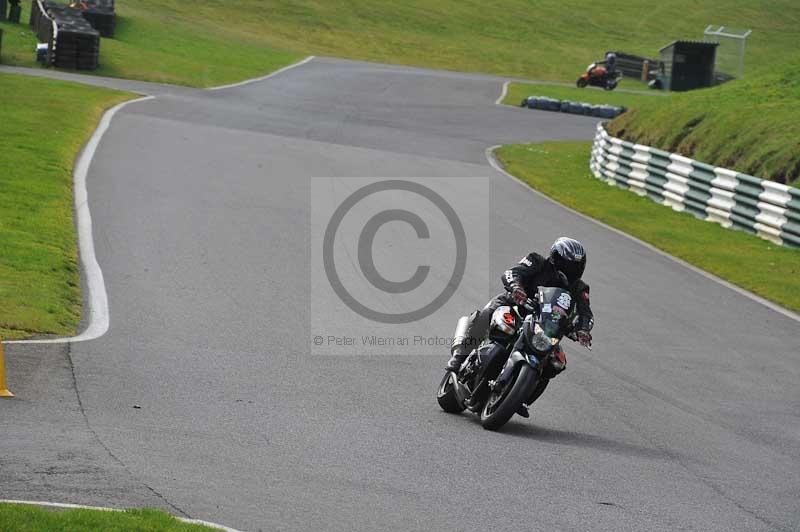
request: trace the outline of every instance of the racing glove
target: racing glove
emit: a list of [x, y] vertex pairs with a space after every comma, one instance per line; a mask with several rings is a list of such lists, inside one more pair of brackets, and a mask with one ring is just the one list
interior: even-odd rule
[[511, 297], [516, 304], [521, 306], [525, 304], [528, 298], [526, 292], [519, 285], [515, 284], [512, 288]]
[[582, 330], [578, 330], [576, 334], [577, 339], [580, 344], [585, 347], [591, 347], [592, 343], [592, 337], [589, 331]]

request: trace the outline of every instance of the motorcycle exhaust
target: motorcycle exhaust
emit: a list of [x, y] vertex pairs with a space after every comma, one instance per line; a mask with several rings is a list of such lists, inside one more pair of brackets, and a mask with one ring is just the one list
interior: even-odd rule
[[463, 347], [467, 339], [466, 334], [471, 322], [470, 316], [463, 316], [458, 320], [451, 347], [451, 356], [457, 348]]

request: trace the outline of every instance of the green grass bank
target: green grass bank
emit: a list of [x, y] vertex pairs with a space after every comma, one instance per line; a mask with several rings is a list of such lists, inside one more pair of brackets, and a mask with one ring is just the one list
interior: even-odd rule
[[43, 334], [69, 335], [74, 333], [80, 318], [81, 300], [73, 210], [72, 168], [76, 155], [94, 130], [103, 110], [129, 98], [125, 93], [18, 75], [0, 74], [0, 91], [3, 101], [0, 123], [0, 255], [0, 339], [14, 339]]
[[[119, 31], [115, 39], [102, 39], [100, 74], [207, 87], [261, 74], [309, 54], [323, 55], [461, 71], [484, 72], [544, 80], [573, 81], [586, 66], [611, 48], [654, 57], [660, 47], [677, 38], [701, 38], [705, 25], [714, 23], [753, 28], [754, 32], [749, 42], [747, 72], [752, 75], [763, 71], [787, 50], [796, 47], [800, 8], [795, 0], [717, 0], [706, 2], [680, 0], [658, 3], [624, 0], [611, 0], [601, 3], [579, 0], [566, 5], [559, 0], [506, 0], [492, 7], [483, 2], [456, 0], [297, 0], [292, 2], [273, 0], [206, 0], [198, 3], [181, 0], [128, 0], [118, 3]], [[9, 31], [7, 62], [32, 65], [33, 35]], [[27, 20], [28, 0], [23, 18]]]
[[674, 152], [714, 165], [729, 168], [761, 178], [797, 186], [800, 182], [800, 82], [797, 73], [800, 68], [800, 56], [795, 56], [762, 75], [742, 79], [718, 87], [690, 92], [673, 94], [670, 98], [637, 101], [631, 110], [611, 122], [608, 128], [610, 134], [628, 140]]
[[145, 509], [141, 510], [111, 511], [80, 509], [61, 510], [42, 508], [33, 505], [11, 504], [0, 504], [0, 530], [11, 532], [71, 532], [75, 531], [86, 532], [209, 532], [218, 529], [182, 522], [162, 511]]
[[512, 83], [503, 104], [518, 105], [523, 98], [533, 94], [588, 102], [627, 106], [629, 110], [609, 123], [608, 133], [626, 140], [681, 154], [717, 166], [728, 168], [757, 177], [795, 186], [800, 185], [800, 81], [796, 74], [800, 67], [800, 54], [774, 67], [764, 74], [730, 82], [717, 87], [680, 93], [632, 93]]
[[716, 224], [699, 220], [686, 213], [680, 213], [623, 189], [611, 186], [591, 175], [588, 166], [589, 142], [554, 142], [538, 144], [503, 146], [496, 154], [507, 170], [535, 189], [567, 206], [632, 235], [721, 278], [792, 310], [800, 312], [800, 250], [785, 248], [743, 232], [726, 229]]

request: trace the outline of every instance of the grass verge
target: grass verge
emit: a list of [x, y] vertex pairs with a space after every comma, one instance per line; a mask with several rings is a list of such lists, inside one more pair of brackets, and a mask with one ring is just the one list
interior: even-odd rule
[[627, 106], [629, 110], [609, 123], [609, 134], [634, 142], [681, 154], [712, 165], [724, 167], [761, 178], [800, 187], [800, 81], [795, 74], [800, 68], [800, 56], [794, 56], [761, 76], [734, 81], [721, 86], [683, 93], [632, 93], [517, 83], [510, 84], [504, 103], [518, 105], [524, 97], [534, 94], [578, 101]]
[[80, 318], [81, 302], [73, 212], [72, 168], [75, 156], [90, 136], [104, 110], [131, 97], [125, 93], [61, 82], [0, 73], [0, 92], [3, 102], [0, 126], [0, 255], [0, 338], [14, 339], [43, 334], [69, 335], [74, 333]]
[[[697, 3], [693, 0], [674, 0], [657, 4], [619, 0], [600, 3], [589, 0], [576, 0], [566, 5], [560, 0], [506, 0], [490, 8], [483, 2], [455, 0], [299, 0], [290, 1], [239, 0], [191, 2], [184, 0], [133, 0], [118, 2], [119, 34], [113, 39], [104, 39], [100, 48], [103, 74], [199, 86], [224, 83], [264, 73], [304, 55], [313, 54], [474, 72], [488, 72], [526, 78], [573, 81], [589, 63], [602, 57], [606, 50], [617, 50], [654, 57], [661, 46], [680, 38], [699, 39], [706, 24], [716, 23], [753, 28], [748, 44], [748, 73], [756, 74], [796, 45], [800, 8], [795, 0], [716, 0]], [[21, 55], [13, 51], [19, 31], [9, 33], [10, 61], [33, 64], [33, 37], [29, 35]]]
[[[117, 7], [118, 17], [115, 37], [101, 39], [100, 68], [93, 72], [80, 72], [108, 76], [198, 87], [207, 87], [234, 82], [268, 73], [301, 59], [304, 54], [275, 49], [260, 38], [258, 33], [248, 36], [240, 27], [241, 20], [227, 12], [239, 13], [239, 17], [247, 16], [232, 2], [210, 2], [211, 6], [199, 7], [195, 3], [161, 2], [143, 0], [134, 2], [118, 2]], [[2, 63], [20, 66], [35, 66], [34, 50], [36, 38], [27, 24], [16, 25], [0, 24], [6, 33], [4, 37]], [[208, 10], [208, 18], [185, 18], [185, 13], [195, 13]], [[24, 2], [22, 21], [28, 21], [30, 2]], [[267, 11], [263, 7], [257, 11], [266, 17]]]
[[785, 248], [743, 232], [726, 229], [716, 224], [700, 220], [687, 213], [680, 213], [623, 189], [608, 185], [592, 176], [587, 166], [590, 142], [555, 142], [539, 144], [504, 146], [496, 152], [507, 171], [518, 177], [535, 189], [567, 206], [621, 230], [719, 277], [794, 311], [800, 311], [800, 250]]
[[726, 167], [761, 178], [788, 184], [800, 185], [800, 81], [796, 75], [800, 66], [800, 56], [795, 55], [793, 59], [784, 57], [783, 62], [764, 75], [735, 81], [715, 88], [675, 94], [669, 98], [638, 101], [632, 110], [611, 122], [608, 129], [610, 134], [635, 142], [682, 154], [716, 166]]
[[22, 504], [0, 504], [0, 530], [19, 532], [55, 532], [59, 531], [106, 532], [208, 532], [216, 529], [200, 525], [181, 522], [165, 512], [149, 509], [135, 509], [124, 511], [108, 511], [81, 509], [57, 510]]

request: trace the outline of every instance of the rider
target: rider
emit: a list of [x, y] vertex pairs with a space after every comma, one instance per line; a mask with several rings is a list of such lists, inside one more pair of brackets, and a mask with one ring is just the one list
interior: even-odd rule
[[476, 348], [487, 334], [493, 313], [499, 307], [505, 305], [524, 304], [529, 296], [535, 294], [538, 286], [560, 286], [562, 282], [559, 272], [565, 276], [568, 284], [567, 288], [576, 300], [577, 318], [574, 331], [578, 341], [586, 347], [591, 346], [592, 337], [590, 333], [594, 323], [589, 300], [589, 287], [581, 278], [586, 265], [586, 252], [581, 243], [572, 238], [560, 237], [552, 245], [547, 258], [533, 252], [524, 257], [518, 264], [505, 271], [502, 280], [506, 290], [491, 300], [482, 310], [474, 312], [469, 318], [470, 322], [464, 334], [454, 339], [451, 358], [446, 369], [457, 373], [471, 351]]
[[615, 52], [608, 51], [605, 56], [605, 60], [595, 63], [595, 68], [602, 65], [605, 69], [605, 73], [610, 76], [614, 75], [616, 71], [616, 67], [617, 57]]

